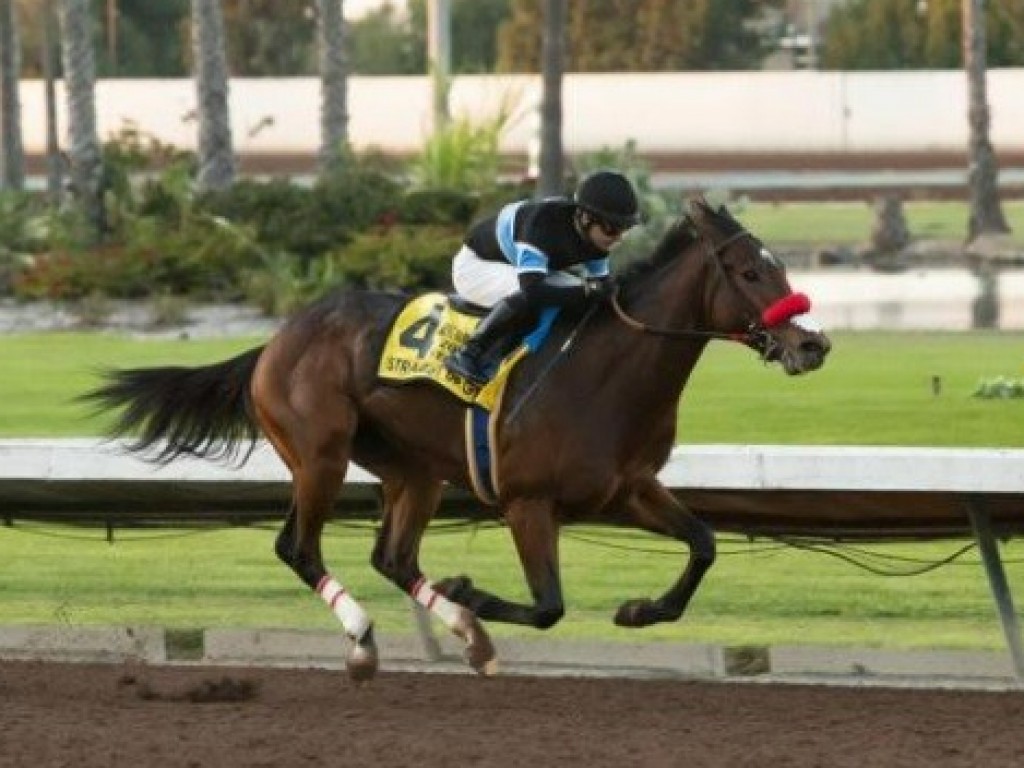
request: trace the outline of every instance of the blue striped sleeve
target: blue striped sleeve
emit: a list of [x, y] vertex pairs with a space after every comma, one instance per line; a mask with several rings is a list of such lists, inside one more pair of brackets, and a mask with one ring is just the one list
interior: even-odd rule
[[584, 263], [584, 267], [590, 277], [601, 278], [608, 276], [610, 273], [610, 257], [604, 257], [602, 258], [590, 260]]
[[505, 257], [520, 273], [529, 272], [536, 272], [547, 273], [549, 260], [547, 255], [533, 244], [515, 241], [515, 218], [518, 211], [526, 201], [520, 201], [505, 206], [499, 213], [495, 226], [496, 237], [500, 248]]
[[495, 225], [495, 235], [500, 248], [506, 259], [514, 266], [517, 262], [517, 247], [514, 234], [516, 214], [525, 201], [518, 202], [509, 204], [502, 208], [497, 217]]

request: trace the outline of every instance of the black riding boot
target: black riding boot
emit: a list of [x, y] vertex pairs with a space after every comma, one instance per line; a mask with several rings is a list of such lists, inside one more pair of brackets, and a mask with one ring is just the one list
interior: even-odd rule
[[482, 319], [463, 347], [450, 355], [443, 361], [446, 369], [478, 386], [483, 386], [493, 375], [500, 360], [502, 349], [508, 345], [497, 343], [509, 332], [518, 326], [521, 301], [515, 301], [519, 294], [513, 294], [494, 305], [489, 314]]

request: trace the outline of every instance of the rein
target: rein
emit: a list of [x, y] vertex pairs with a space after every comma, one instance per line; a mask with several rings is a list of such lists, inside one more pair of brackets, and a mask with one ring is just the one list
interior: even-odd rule
[[[757, 343], [765, 332], [763, 328], [758, 329], [758, 323], [752, 323], [746, 332], [726, 333], [710, 331], [675, 329], [653, 326], [644, 323], [628, 315], [619, 302], [618, 297], [619, 293], [617, 287], [610, 300], [611, 306], [619, 320], [632, 329], [642, 333], [677, 339], [718, 339], [736, 341], [742, 343], [752, 344]], [[717, 246], [709, 250], [711, 257], [716, 258], [728, 247], [735, 242], [745, 237], [753, 237], [745, 229], [729, 237]]]
[[610, 299], [610, 304], [618, 319], [630, 328], [638, 332], [670, 338], [682, 339], [695, 338], [730, 340], [744, 342], [752, 335], [751, 331], [740, 333], [727, 333], [708, 331], [666, 328], [648, 325], [629, 316], [622, 307], [618, 299], [618, 291], [617, 289]]

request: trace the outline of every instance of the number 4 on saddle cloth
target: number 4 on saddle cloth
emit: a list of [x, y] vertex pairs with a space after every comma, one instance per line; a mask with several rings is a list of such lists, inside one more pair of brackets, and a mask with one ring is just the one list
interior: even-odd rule
[[510, 372], [524, 356], [540, 348], [546, 338], [558, 313], [557, 307], [543, 310], [537, 325], [502, 361], [490, 381], [481, 388], [448, 371], [442, 361], [466, 341], [482, 316], [453, 303], [444, 294], [430, 293], [412, 299], [397, 316], [388, 334], [378, 367], [378, 377], [384, 380], [402, 382], [429, 380], [442, 387], [467, 404], [466, 429], [467, 460], [475, 493], [486, 503], [495, 504], [496, 468], [491, 461], [490, 445], [495, 433], [496, 418], [500, 411], [502, 394]]

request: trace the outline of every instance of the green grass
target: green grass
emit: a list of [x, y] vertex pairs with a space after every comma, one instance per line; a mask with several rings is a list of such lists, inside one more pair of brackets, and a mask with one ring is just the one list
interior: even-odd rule
[[[820, 202], [752, 203], [732, 206], [737, 217], [766, 243], [859, 244], [867, 242], [874, 224], [875, 214], [869, 202]], [[969, 210], [964, 202], [955, 201], [907, 201], [903, 206], [910, 234], [917, 239], [966, 240]], [[1015, 242], [1024, 244], [1024, 200], [1006, 200], [1001, 203]]]
[[[980, 379], [1001, 375], [1016, 378], [1024, 376], [1024, 333], [994, 332], [954, 333], [845, 333], [834, 334], [834, 350], [824, 369], [803, 377], [786, 377], [777, 366], [764, 367], [746, 347], [714, 342], [697, 368], [684, 395], [678, 440], [687, 443], [841, 444], [1010, 447], [1024, 445], [1024, 402], [1017, 400], [983, 400], [970, 397]], [[4, 375], [0, 377], [0, 437], [100, 435], [108, 417], [95, 417], [73, 398], [97, 384], [96, 369], [113, 366], [188, 365], [217, 361], [260, 343], [260, 339], [156, 341], [92, 334], [35, 334], [0, 337], [0, 359], [4, 360]], [[932, 393], [932, 376], [940, 376], [943, 391], [937, 396]]]
[[[660, 594], [680, 572], [683, 551], [678, 546], [631, 532], [572, 527], [563, 535], [562, 558], [568, 614], [545, 638], [700, 642], [725, 644], [825, 644], [899, 648], [1000, 649], [1004, 641], [978, 557], [973, 551], [961, 561], [924, 575], [900, 578], [877, 576], [825, 555], [726, 538], [718, 560], [682, 621], [638, 631], [616, 628], [610, 620], [621, 599]], [[333, 615], [272, 555], [273, 531], [261, 528], [161, 533], [120, 532], [112, 545], [105, 542], [103, 532], [22, 523], [0, 530], [4, 577], [0, 585], [0, 624], [46, 623], [165, 626], [171, 628], [242, 626], [337, 630]], [[423, 566], [434, 579], [467, 571], [481, 585], [509, 597], [526, 600], [526, 590], [504, 528], [456, 529], [443, 526], [427, 535]], [[414, 631], [407, 599], [369, 569], [370, 532], [365, 528], [330, 526], [324, 552], [334, 572], [371, 613], [382, 632], [408, 634]], [[939, 559], [962, 547], [963, 541], [915, 545], [874, 545], [871, 551], [919, 560], [887, 564], [902, 569]], [[1011, 584], [1024, 581], [1021, 546], [1015, 543], [1004, 550]], [[541, 637], [535, 630], [492, 625], [497, 637]]]
[[0, 437], [49, 437], [99, 434], [105, 421], [92, 416], [87, 406], [74, 402], [74, 398], [98, 384], [97, 372], [103, 368], [203, 364], [226, 358], [260, 343], [263, 339], [141, 340], [122, 336], [84, 333], [44, 333], [0, 336], [0, 358], [3, 362], [3, 373], [0, 377]]
[[[834, 336], [835, 348], [823, 370], [805, 377], [785, 377], [777, 367], [763, 368], [753, 353], [738, 345], [714, 343], [700, 362], [684, 395], [679, 438], [683, 442], [734, 442], [751, 443], [1011, 446], [1024, 444], [1024, 404], [1019, 400], [986, 400], [970, 397], [980, 379], [999, 375], [1020, 378], [1024, 372], [1024, 333], [841, 333]], [[0, 359], [4, 360], [4, 374], [0, 379], [0, 437], [69, 436], [101, 433], [108, 417], [96, 417], [74, 398], [97, 383], [96, 370], [106, 367], [174, 365], [199, 365], [226, 357], [260, 343], [261, 339], [203, 340], [138, 340], [100, 334], [37, 334], [0, 337]], [[937, 397], [932, 391], [932, 376], [941, 377], [943, 391]]]
[[[730, 443], [890, 445], [992, 447], [1019, 447], [1024, 445], [1024, 400], [989, 400], [971, 397], [980, 380], [1000, 375], [1020, 379], [1024, 373], [1024, 334], [1004, 332], [939, 333], [846, 333], [833, 334], [834, 349], [822, 370], [797, 378], [786, 377], [777, 367], [760, 368], [749, 351], [737, 345], [713, 344], [700, 362], [684, 395], [678, 439], [686, 443]], [[937, 396], [932, 390], [933, 377], [940, 377], [941, 391]]]
[[[818, 643], [884, 647], [1003, 648], [1001, 630], [976, 552], [964, 561], [914, 578], [885, 578], [820, 554], [725, 539], [720, 558], [682, 622], [636, 632], [615, 628], [609, 620], [621, 599], [660, 594], [680, 572], [683, 552], [674, 544], [601, 529], [569, 529], [562, 548], [568, 618], [546, 636], [626, 641], [639, 639], [744, 644]], [[796, 379], [760, 365], [748, 350], [728, 344], [713, 344], [687, 389], [680, 417], [683, 442], [977, 446], [1021, 446], [1024, 439], [1024, 400], [976, 400], [970, 396], [979, 378], [1024, 373], [1024, 333], [836, 333], [833, 357], [822, 371]], [[336, 629], [334, 618], [272, 554], [272, 530], [257, 528], [194, 532], [118, 532], [113, 546], [103, 541], [104, 532], [20, 523], [0, 529], [0, 624], [45, 623], [98, 624], [148, 624], [179, 628], [245, 625]], [[99, 433], [104, 423], [70, 401], [94, 384], [96, 367], [202, 363], [219, 360], [259, 343], [258, 339], [220, 341], [154, 341], [93, 334], [44, 334], [0, 337], [0, 436], [69, 436]], [[466, 571], [482, 585], [511, 598], [527, 599], [514, 551], [504, 529], [486, 528], [432, 530], [424, 549], [424, 568], [434, 579]], [[330, 566], [374, 614], [383, 632], [413, 632], [407, 601], [368, 567], [370, 541], [367, 529], [332, 527], [324, 547]], [[935, 562], [963, 543], [944, 543], [875, 546], [872, 551]], [[1011, 585], [1024, 582], [1019, 543], [1003, 547]], [[533, 630], [494, 626], [496, 636], [540, 636]], [[942, 394], [932, 394], [932, 375], [942, 377]]]

